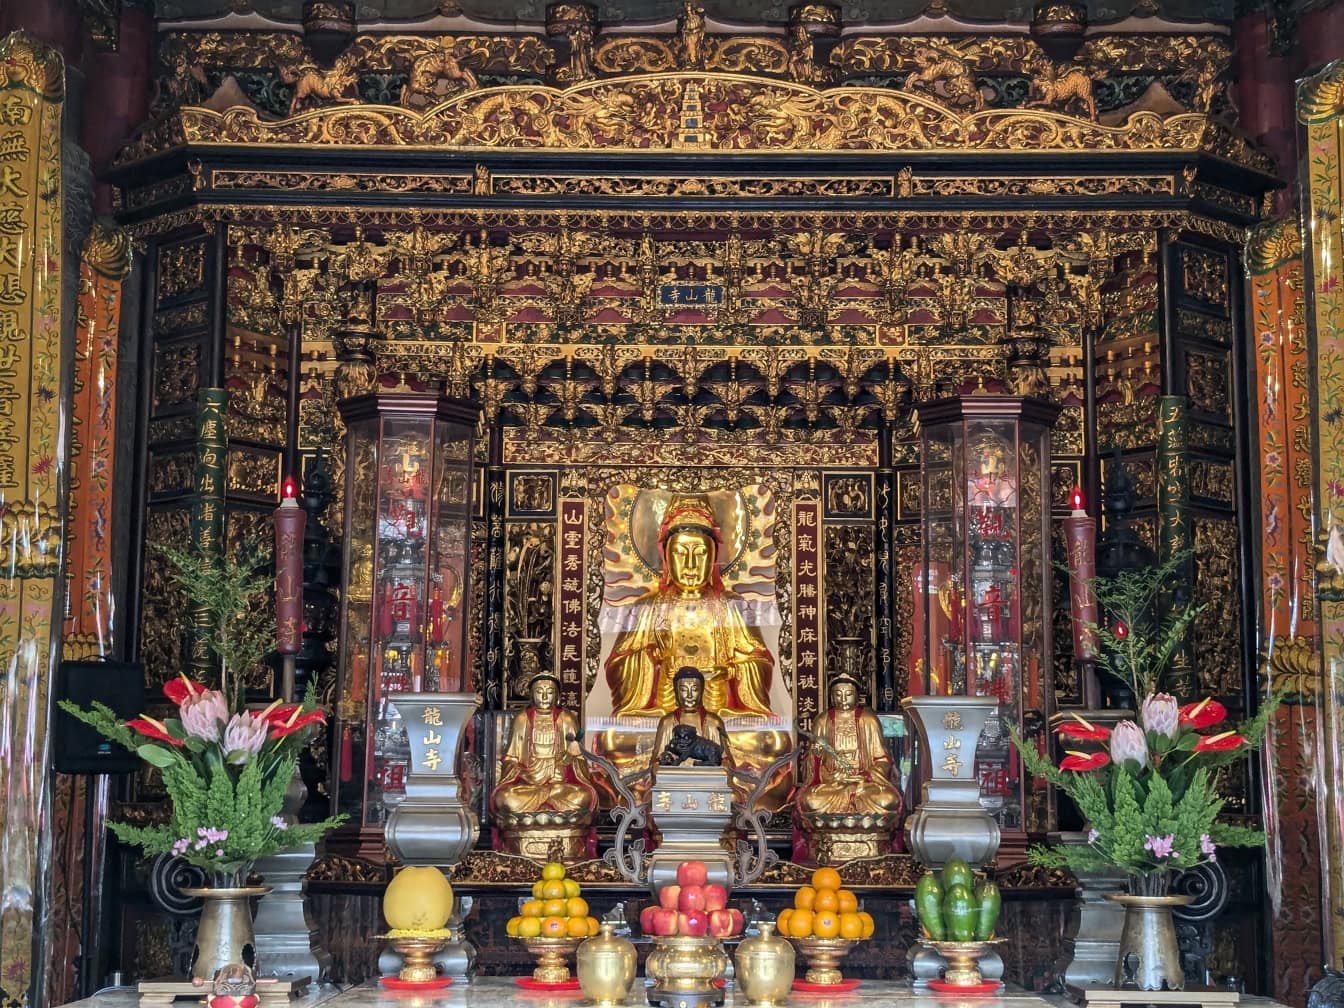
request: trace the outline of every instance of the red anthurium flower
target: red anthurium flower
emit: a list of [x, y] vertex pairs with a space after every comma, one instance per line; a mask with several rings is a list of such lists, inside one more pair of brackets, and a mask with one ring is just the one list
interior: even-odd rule
[[167, 742], [172, 745], [181, 747], [185, 745], [185, 741], [169, 734], [164, 724], [143, 714], [141, 717], [125, 722], [126, 726], [142, 735], [155, 740]]
[[1060, 768], [1066, 771], [1085, 772], [1095, 770], [1105, 766], [1110, 762], [1109, 756], [1104, 752], [1098, 752], [1089, 754], [1075, 751], [1067, 751], [1065, 758], [1061, 761]]
[[181, 675], [164, 683], [163, 690], [165, 696], [173, 703], [180, 706], [188, 699], [206, 692], [206, 687]]
[[1056, 730], [1059, 735], [1082, 740], [1093, 741], [1106, 741], [1112, 732], [1109, 728], [1099, 725], [1095, 725], [1074, 713], [1073, 720], [1063, 722], [1056, 726]]
[[276, 739], [284, 737], [314, 723], [322, 723], [326, 720], [322, 710], [315, 709], [303, 714], [299, 705], [293, 705], [292, 712], [283, 722], [272, 721], [271, 739]]
[[1202, 737], [1196, 745], [1194, 752], [1217, 752], [1233, 750], [1248, 744], [1248, 739], [1232, 730], [1218, 734]]
[[1181, 725], [1199, 730], [1213, 726], [1222, 722], [1226, 717], [1227, 713], [1224, 706], [1210, 697], [1197, 702], [1184, 705], [1180, 708], [1179, 719]]

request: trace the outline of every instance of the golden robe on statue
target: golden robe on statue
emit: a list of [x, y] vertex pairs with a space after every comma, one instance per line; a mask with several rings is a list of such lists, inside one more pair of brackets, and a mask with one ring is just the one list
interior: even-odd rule
[[831, 683], [831, 708], [819, 720], [815, 734], [821, 744], [814, 743], [804, 765], [803, 785], [798, 794], [798, 808], [806, 815], [877, 815], [900, 812], [901, 797], [889, 779], [891, 760], [883, 744], [880, 723], [870, 711], [857, 705], [858, 686], [846, 678]]
[[570, 740], [579, 736], [579, 728], [574, 714], [553, 707], [557, 688], [549, 677], [538, 677], [533, 683], [533, 705], [518, 714], [512, 724], [506, 750], [503, 755], [497, 784], [491, 796], [491, 805], [496, 815], [516, 816], [539, 812], [572, 813], [591, 813], [597, 808], [597, 795], [583, 757], [569, 752]]
[[718, 563], [719, 532], [711, 509], [703, 498], [685, 497], [672, 501], [661, 524], [659, 542], [663, 565], [659, 585], [632, 603], [633, 625], [619, 630], [604, 667], [612, 696], [614, 716], [650, 716], [663, 714], [675, 708], [673, 677], [679, 668], [691, 665], [705, 676], [704, 706], [712, 712], [729, 715], [768, 715], [770, 683], [775, 662], [758, 629], [743, 617], [748, 608], [740, 596], [724, 587]]

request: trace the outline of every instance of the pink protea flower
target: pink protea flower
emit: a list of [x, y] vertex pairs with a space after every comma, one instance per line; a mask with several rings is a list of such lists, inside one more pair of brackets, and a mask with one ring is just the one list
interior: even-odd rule
[[1129, 761], [1134, 761], [1141, 770], [1148, 762], [1148, 753], [1146, 736], [1142, 728], [1133, 721], [1126, 720], [1117, 724], [1112, 733], [1111, 740], [1111, 760], [1118, 765]]
[[253, 717], [247, 713], [234, 714], [225, 729], [221, 745], [227, 754], [227, 761], [238, 766], [245, 764], [260, 751], [267, 740], [270, 726], [262, 719]]
[[219, 740], [225, 724], [230, 720], [230, 713], [227, 702], [221, 692], [214, 690], [208, 690], [202, 693], [189, 696], [183, 701], [180, 711], [180, 715], [184, 730], [190, 736], [214, 742]]
[[1144, 699], [1141, 706], [1141, 719], [1145, 730], [1174, 740], [1179, 732], [1180, 707], [1175, 698], [1168, 693], [1154, 693]]

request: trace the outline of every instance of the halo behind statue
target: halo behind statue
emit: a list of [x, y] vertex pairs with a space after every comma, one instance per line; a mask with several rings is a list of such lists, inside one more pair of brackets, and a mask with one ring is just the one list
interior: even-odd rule
[[[656, 576], [662, 573], [662, 559], [659, 542], [659, 529], [667, 508], [674, 498], [683, 498], [689, 496], [684, 492], [659, 489], [645, 489], [637, 494], [631, 513], [631, 539], [640, 560]], [[721, 547], [717, 559], [720, 570], [727, 572], [739, 561], [747, 544], [747, 510], [740, 490], [712, 490], [696, 495], [705, 499], [713, 512], [719, 529]]]

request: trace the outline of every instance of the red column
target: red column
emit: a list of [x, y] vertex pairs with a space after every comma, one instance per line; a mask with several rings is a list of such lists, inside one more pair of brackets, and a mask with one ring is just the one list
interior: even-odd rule
[[[125, 143], [147, 117], [150, 97], [150, 56], [155, 34], [153, 15], [143, 9], [127, 6], [122, 13], [118, 51], [106, 51], [90, 44], [85, 52], [84, 65], [87, 81], [85, 86], [81, 142], [90, 156], [95, 176], [101, 178]], [[96, 187], [95, 208], [99, 213], [111, 212], [110, 187], [101, 183]]]
[[[1238, 18], [1234, 24], [1235, 54], [1237, 81], [1236, 95], [1241, 127], [1254, 139], [1265, 146], [1276, 158], [1280, 178], [1289, 183], [1296, 174], [1295, 114], [1294, 109], [1295, 90], [1292, 58], [1271, 55], [1269, 51], [1269, 26], [1265, 15], [1256, 14]], [[1280, 191], [1281, 210], [1286, 208], [1287, 191]]]
[[5, 0], [0, 6], [0, 36], [21, 29], [46, 44], [60, 50], [68, 63], [77, 63], [80, 57], [82, 22], [79, 5], [71, 0]]
[[1315, 72], [1326, 63], [1344, 58], [1344, 4], [1332, 3], [1303, 12], [1300, 17], [1297, 39], [1298, 50], [1302, 59], [1298, 76], [1306, 76]]

